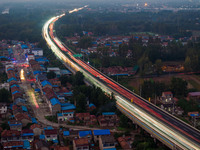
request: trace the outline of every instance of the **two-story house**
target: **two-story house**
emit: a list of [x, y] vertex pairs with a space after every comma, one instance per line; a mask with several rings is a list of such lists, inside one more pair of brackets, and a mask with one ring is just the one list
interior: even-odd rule
[[57, 137], [58, 132], [57, 129], [46, 129], [44, 130], [45, 140], [48, 141], [54, 141], [58, 140]]
[[115, 142], [116, 142], [114, 137], [111, 135], [103, 135], [101, 136], [100, 136], [99, 140], [99, 144], [100, 150], [112, 150], [110, 149], [114, 150], [115, 149], [116, 150], [115, 146]]
[[78, 139], [74, 139], [73, 142], [73, 150], [89, 150], [89, 148], [90, 146], [87, 138], [82, 138]]

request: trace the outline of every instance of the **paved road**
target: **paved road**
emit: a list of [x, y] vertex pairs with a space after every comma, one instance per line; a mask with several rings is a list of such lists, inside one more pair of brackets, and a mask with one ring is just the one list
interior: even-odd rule
[[[47, 116], [51, 115], [49, 111], [47, 111], [48, 107], [47, 104], [41, 103], [40, 104], [37, 100], [36, 102], [38, 103], [35, 103], [33, 95], [35, 96], [35, 95], [34, 91], [30, 85], [30, 83], [26, 81], [26, 79], [23, 81], [22, 82], [21, 87], [24, 91], [28, 98], [27, 99], [30, 106], [31, 106], [35, 116], [35, 118], [37, 118], [39, 122], [45, 126], [52, 126], [58, 128], [61, 126], [65, 127], [66, 128], [78, 129], [85, 130], [96, 130], [101, 128], [93, 128], [86, 126], [77, 126], [64, 124], [52, 122], [46, 119], [45, 116]], [[25, 75], [25, 78], [27, 77], [26, 72], [27, 72], [25, 67], [24, 69], [23, 67]], [[110, 131], [113, 132], [121, 132], [123, 131], [118, 131], [114, 129]], [[38, 105], [39, 107], [36, 106]], [[41, 96], [40, 98], [42, 98]]]

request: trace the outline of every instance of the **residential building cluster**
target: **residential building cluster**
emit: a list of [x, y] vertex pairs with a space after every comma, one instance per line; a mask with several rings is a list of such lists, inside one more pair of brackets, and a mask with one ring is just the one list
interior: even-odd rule
[[[135, 40], [141, 39], [139, 40], [142, 42], [143, 46], [147, 46], [150, 42], [151, 44], [151, 39], [158, 41], [161, 45], [161, 46], [165, 47], [168, 46], [169, 43], [176, 39], [170, 36], [161, 35], [146, 33], [140, 33], [130, 36], [114, 36], [98, 37], [91, 36], [94, 35], [90, 32], [88, 32], [82, 31], [85, 33], [83, 34], [92, 38], [92, 46], [87, 49], [77, 49], [82, 53], [88, 54], [93, 53], [99, 53], [97, 48], [102, 47], [106, 47], [108, 48], [107, 52], [109, 57], [114, 57], [119, 55], [118, 53], [118, 49], [121, 43], [122, 44], [128, 44], [130, 39], [132, 38]], [[70, 43], [75, 46], [77, 46], [80, 39], [80, 36], [76, 35], [78, 36], [72, 37], [66, 37], [66, 40]], [[192, 39], [186, 37], [178, 39], [183, 45], [187, 44], [188, 41]], [[130, 54], [131, 56], [131, 52], [129, 52], [128, 51], [127, 56], [128, 58]]]

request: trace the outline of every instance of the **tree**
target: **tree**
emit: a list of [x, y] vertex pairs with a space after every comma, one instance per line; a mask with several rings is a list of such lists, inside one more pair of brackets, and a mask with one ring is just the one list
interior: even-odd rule
[[6, 82], [8, 78], [6, 72], [2, 72], [4, 73], [0, 73], [0, 83], [2, 83]]
[[179, 106], [183, 109], [185, 114], [189, 113], [187, 112], [195, 111], [199, 111], [198, 102], [194, 100], [192, 100], [192, 99], [188, 101], [189, 100], [183, 99], [179, 99], [177, 105], [178, 103], [178, 107]]
[[152, 63], [149, 59], [148, 55], [145, 53], [144, 53], [142, 57], [138, 60], [138, 63], [140, 67], [140, 74], [143, 75], [152, 73]]
[[4, 89], [0, 89], [0, 102], [6, 102], [6, 103], [10, 102], [11, 95], [9, 91], [3, 88]]
[[82, 73], [78, 71], [73, 78], [73, 85], [83, 85], [84, 83], [84, 77]]
[[74, 101], [76, 102], [76, 108], [77, 106], [76, 111], [77, 112], [85, 112], [86, 110], [86, 98], [85, 94], [81, 93], [80, 93], [74, 97]]
[[62, 85], [65, 86], [66, 86], [66, 84], [67, 82], [72, 83], [72, 77], [70, 77], [66, 75], [62, 75], [59, 79], [60, 80]]
[[187, 95], [187, 82], [184, 80], [180, 78], [174, 78], [174, 76], [171, 80], [171, 82], [170, 86], [172, 93], [173, 91], [174, 96], [183, 97]]
[[109, 52], [108, 54], [109, 50], [109, 47], [101, 46], [103, 47], [98, 47], [97, 50], [98, 54], [101, 54], [103, 56], [108, 56]]
[[189, 56], [187, 56], [184, 63], [184, 67], [186, 72], [188, 72], [192, 71], [191, 60]]
[[52, 71], [51, 71], [47, 73], [47, 77], [48, 79], [52, 79], [56, 77], [56, 73]]
[[128, 123], [129, 122], [131, 122], [129, 118], [124, 115], [121, 115], [120, 118], [120, 122], [119, 123], [120, 127], [125, 128], [129, 128], [130, 127]]
[[92, 46], [92, 39], [89, 37], [83, 36], [85, 37], [80, 38], [80, 40], [78, 42], [78, 47], [85, 49], [86, 49], [91, 46]]
[[128, 45], [123, 43], [124, 44], [120, 44], [119, 47], [119, 56], [124, 57], [126, 57], [128, 50]]
[[161, 59], [157, 59], [155, 63], [156, 71], [157, 75], [163, 74], [162, 73], [162, 67], [161, 69], [162, 65], [162, 60]]

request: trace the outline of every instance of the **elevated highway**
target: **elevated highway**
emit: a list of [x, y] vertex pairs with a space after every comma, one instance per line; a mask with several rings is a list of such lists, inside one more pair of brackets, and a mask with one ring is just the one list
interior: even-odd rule
[[196, 129], [175, 117], [146, 100], [114, 81], [90, 65], [79, 58], [75, 58], [74, 55], [75, 53], [67, 47], [58, 39], [54, 33], [54, 24], [57, 20], [66, 14], [62, 14], [62, 15], [54, 17], [47, 21], [43, 28], [43, 38], [46, 40], [47, 44], [58, 58], [66, 65], [67, 65], [70, 70], [82, 72], [86, 79], [90, 82], [99, 87], [105, 92], [109, 94], [113, 93], [117, 101], [116, 103], [119, 110], [144, 129], [151, 134], [153, 138], [155, 138], [159, 140], [170, 148], [172, 149], [195, 150], [200, 150], [200, 131]]

